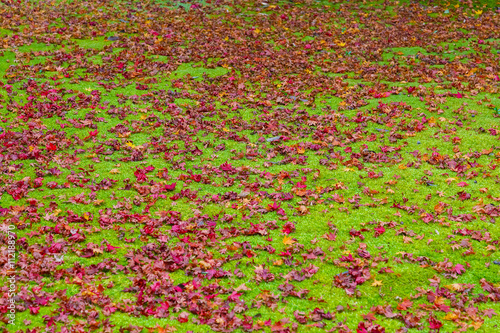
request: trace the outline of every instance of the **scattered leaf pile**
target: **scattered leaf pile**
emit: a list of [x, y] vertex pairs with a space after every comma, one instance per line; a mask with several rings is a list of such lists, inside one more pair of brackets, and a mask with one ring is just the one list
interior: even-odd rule
[[494, 9], [479, 10], [460, 5], [430, 7], [407, 1], [363, 2], [266, 2], [212, 0], [204, 2], [130, 1], [1, 1], [0, 8], [0, 220], [3, 230], [16, 226], [16, 321], [9, 325], [7, 234], [0, 235], [0, 318], [3, 332], [331, 332], [498, 331], [499, 296], [500, 138], [500, 14]]

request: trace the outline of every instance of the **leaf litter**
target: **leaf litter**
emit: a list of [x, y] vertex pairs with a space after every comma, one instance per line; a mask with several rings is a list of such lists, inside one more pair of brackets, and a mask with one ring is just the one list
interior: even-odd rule
[[[498, 11], [457, 5], [428, 6], [406, 2], [360, 3], [215, 1], [183, 3], [111, 1], [2, 3], [0, 85], [0, 220], [3, 229], [16, 226], [16, 324], [8, 324], [8, 298], [0, 299], [0, 316], [3, 332], [139, 332], [210, 331], [327, 332], [496, 331], [500, 299], [497, 219], [500, 215], [498, 194], [500, 151], [498, 121], [500, 26]], [[7, 281], [7, 236], [1, 234], [1, 281]]]

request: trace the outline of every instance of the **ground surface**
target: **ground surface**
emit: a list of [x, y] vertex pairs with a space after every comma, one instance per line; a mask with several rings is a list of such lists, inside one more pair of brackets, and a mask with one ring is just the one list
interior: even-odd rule
[[[212, 331], [333, 332], [498, 331], [500, 307], [499, 205], [500, 197], [499, 86], [500, 14], [490, 9], [451, 4], [437, 7], [395, 2], [302, 3], [212, 2], [202, 4], [116, 1], [30, 2], [1, 1], [0, 8], [0, 221], [4, 229], [0, 238], [1, 330], [35, 332], [205, 332]], [[9, 299], [8, 227], [15, 228], [15, 296]], [[16, 307], [14, 324], [9, 324], [8, 305], [11, 299]]]

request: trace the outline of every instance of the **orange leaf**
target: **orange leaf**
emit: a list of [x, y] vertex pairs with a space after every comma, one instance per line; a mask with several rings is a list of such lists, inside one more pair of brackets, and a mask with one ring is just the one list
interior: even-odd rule
[[296, 241], [291, 238], [292, 237], [285, 236], [283, 240], [283, 244], [288, 245], [290, 245], [296, 242]]

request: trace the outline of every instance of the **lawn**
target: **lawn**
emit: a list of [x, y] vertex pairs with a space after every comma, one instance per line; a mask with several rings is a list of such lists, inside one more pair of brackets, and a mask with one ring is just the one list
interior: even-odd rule
[[496, 2], [390, 1], [170, 1], [158, 0], [20, 1], [4, 0], [0, 6], [0, 332], [358, 332], [496, 332], [500, 330], [500, 171], [500, 11]]

